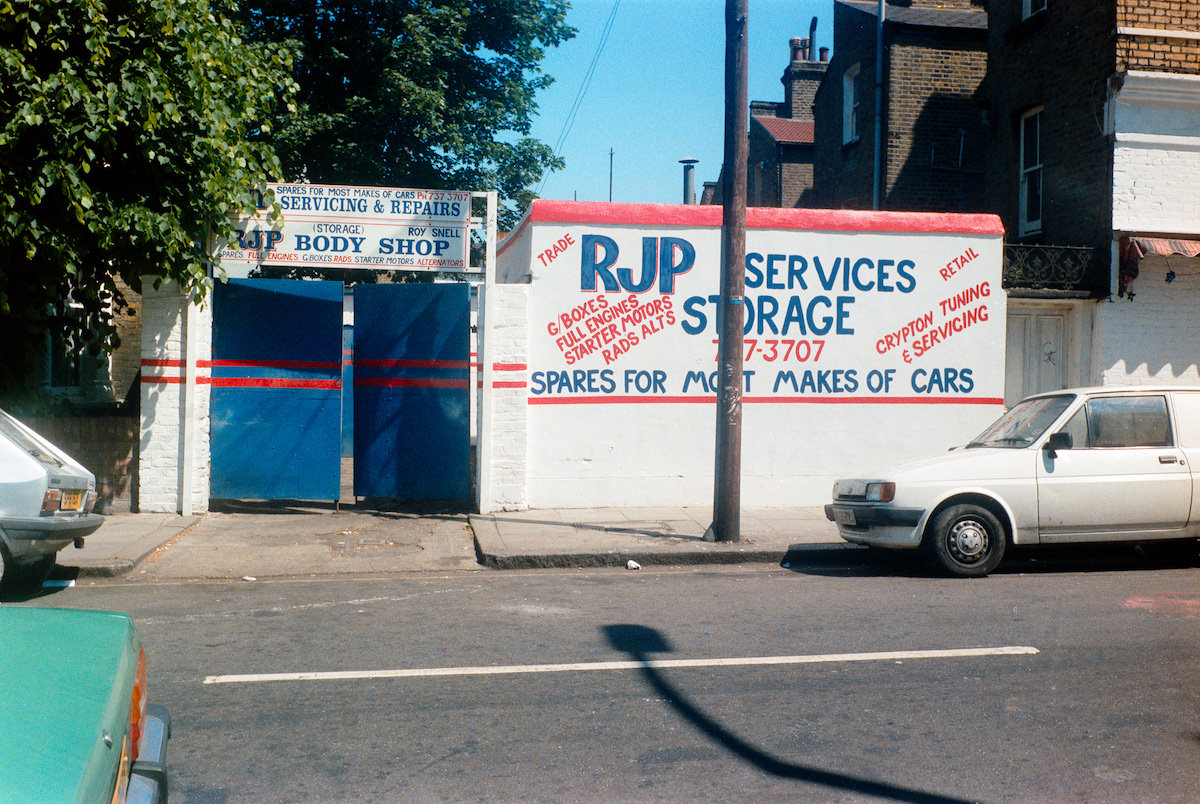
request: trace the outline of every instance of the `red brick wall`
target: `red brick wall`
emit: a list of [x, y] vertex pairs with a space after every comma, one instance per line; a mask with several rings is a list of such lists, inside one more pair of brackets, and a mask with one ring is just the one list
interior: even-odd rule
[[[815, 128], [813, 207], [870, 209], [872, 197], [872, 176], [873, 80], [875, 69], [875, 18], [839, 4], [834, 4], [834, 50], [823, 80], [813, 101]], [[861, 67], [857, 78], [861, 112], [859, 123], [860, 140], [843, 145], [842, 120], [843, 76], [857, 62]]]
[[[986, 206], [979, 169], [984, 158], [986, 130], [982, 123], [980, 88], [986, 71], [986, 35], [982, 30], [930, 29], [890, 26], [887, 35], [885, 105], [885, 186], [881, 206], [885, 209], [923, 211], [982, 211]], [[874, 142], [875, 17], [835, 4], [834, 27], [835, 53], [814, 101], [816, 128], [814, 205], [826, 207], [871, 208]], [[857, 79], [860, 112], [857, 143], [843, 144], [843, 74], [857, 62], [861, 67]], [[978, 1], [913, 3], [912, 5], [978, 7]], [[960, 143], [963, 150], [963, 164], [959, 163]]]
[[751, 119], [749, 126], [747, 188], [747, 202], [748, 206], [772, 207], [779, 206], [779, 190], [777, 152], [775, 141], [760, 124]]
[[808, 61], [789, 63], [781, 80], [785, 88], [784, 114], [795, 119], [812, 119], [812, 107], [816, 91], [825, 73], [826, 63]]
[[[1117, 37], [1116, 56], [1118, 64], [1133, 70], [1161, 71], [1190, 74], [1200, 74], [1200, 40], [1169, 37], [1122, 36]], [[1200, 0], [1116, 0], [1116, 24], [1121, 27], [1179, 31], [1200, 32]]]
[[[986, 175], [991, 209], [1001, 215], [1010, 241], [1108, 249], [1111, 237], [1111, 192], [1112, 146], [1102, 129], [1109, 77], [1115, 72], [1115, 10], [1112, 3], [1093, 0], [1054, 0], [1043, 13], [1021, 21], [1021, 0], [990, 0], [989, 5], [989, 64], [986, 84], [993, 134]], [[1041, 153], [1043, 190], [1042, 232], [1018, 237], [1019, 129], [1020, 115], [1042, 105]]]
[[986, 36], [982, 30], [975, 34], [900, 29], [889, 47], [889, 64], [885, 208], [929, 212], [978, 212], [986, 210], [981, 177], [987, 131], [982, 122], [981, 86], [986, 72]]
[[65, 417], [36, 417], [22, 416], [21, 421], [55, 444], [96, 476], [99, 499], [95, 510], [100, 513], [126, 513], [137, 508], [135, 495], [140, 422], [136, 417], [95, 416]]
[[790, 207], [803, 207], [810, 206], [814, 177], [814, 167], [812, 161], [812, 148], [796, 148], [797, 153], [793, 156], [785, 159], [780, 166], [781, 206]]
[[131, 307], [114, 314], [114, 321], [121, 344], [111, 355], [110, 376], [114, 400], [119, 402], [125, 399], [134, 383], [140, 368], [141, 346], [141, 328], [139, 314], [141, 303], [141, 296], [117, 277], [116, 281]]

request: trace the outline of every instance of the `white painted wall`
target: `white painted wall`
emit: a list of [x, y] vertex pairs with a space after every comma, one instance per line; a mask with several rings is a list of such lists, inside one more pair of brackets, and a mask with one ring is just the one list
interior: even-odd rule
[[[823, 504], [834, 477], [864, 472], [898, 459], [941, 451], [976, 434], [1001, 411], [1004, 392], [1005, 297], [1000, 288], [1001, 228], [995, 217], [789, 210], [750, 210], [748, 252], [761, 254], [764, 280], [767, 254], [785, 255], [772, 289], [752, 275], [746, 293], [749, 306], [778, 305], [777, 326], [791, 304], [815, 305], [816, 317], [800, 331], [750, 333], [760, 343], [744, 365], [751, 385], [744, 398], [742, 501], [749, 506]], [[708, 297], [719, 292], [720, 208], [536, 202], [525, 222], [501, 247], [498, 276], [528, 284], [525, 354], [518, 361], [516, 339], [509, 338], [511, 363], [525, 365], [524, 398], [512, 394], [513, 418], [505, 427], [525, 428], [524, 495], [506, 492], [493, 506], [551, 507], [706, 505], [712, 501], [716, 423], [715, 394], [700, 378], [716, 371], [715, 306]], [[879, 347], [880, 339], [927, 315], [932, 330], [956, 318], [939, 304], [980, 285], [990, 292], [966, 307], [984, 309], [983, 318], [917, 355], [917, 334], [905, 335], [891, 348]], [[661, 264], [683, 265], [681, 240], [694, 248], [695, 260], [666, 293], [659, 283], [632, 293], [647, 264], [661, 278]], [[626, 287], [605, 291], [600, 273], [596, 290], [583, 290], [584, 267], [609, 256], [614, 245], [620, 254], [607, 273], [615, 278], [623, 267]], [[821, 289], [814, 260], [829, 270], [840, 259], [870, 261], [857, 277], [860, 286], [837, 279], [830, 290]], [[600, 305], [645, 308], [658, 304], [658, 313], [637, 322], [607, 315]], [[971, 377], [962, 387], [926, 389], [933, 370]], [[808, 330], [841, 302], [845, 318], [824, 334]], [[785, 370], [798, 380], [825, 378], [826, 386], [795, 388], [777, 382]], [[808, 263], [804, 282], [786, 272], [786, 258], [799, 255]], [[567, 340], [593, 337], [601, 332], [595, 351], [574, 352]], [[805, 359], [782, 360], [787, 341], [804, 341]], [[866, 379], [887, 377], [893, 385], [872, 392]], [[886, 263], [888, 292], [879, 290], [878, 260]], [[957, 271], [941, 272], [965, 254], [974, 254]], [[498, 316], [484, 322], [488, 339], [501, 324]], [[494, 451], [491, 471], [499, 474], [506, 461]], [[765, 353], [768, 339], [777, 341], [773, 360]], [[657, 375], [660, 385], [640, 385]]]
[[478, 416], [477, 507], [482, 514], [498, 510], [522, 510], [526, 508], [527, 421], [526, 416], [527, 398], [528, 310], [529, 285], [488, 285], [479, 287], [479, 399], [477, 405]]
[[1200, 76], [1130, 71], [1113, 103], [1114, 147], [1113, 228], [1120, 232], [1175, 234], [1184, 237], [1200, 235], [1200, 120]]
[[[212, 327], [211, 307], [191, 307], [177, 284], [168, 283], [156, 290], [148, 282], [142, 296], [141, 361], [141, 435], [139, 457], [139, 511], [165, 513], [202, 512], [208, 509], [210, 468], [209, 453], [209, 362], [211, 353]], [[194, 316], [192, 330], [196, 341], [197, 377], [192, 405], [191, 450], [185, 450], [186, 417], [184, 388], [187, 317]], [[185, 504], [183, 463], [185, 452], [190, 452], [192, 471], [188, 504]]]
[[[1101, 302], [1096, 309], [1096, 327], [1093, 347], [1099, 384], [1200, 384], [1200, 280], [1200, 258], [1164, 257], [1155, 255], [1144, 258], [1139, 265], [1139, 277], [1131, 283], [1132, 299], [1113, 296], [1111, 302]], [[1174, 270], [1175, 278], [1169, 284], [1165, 280], [1168, 270]]]
[[[1162, 235], [1200, 240], [1200, 76], [1130, 71], [1113, 102], [1114, 147], [1113, 226], [1116, 234]], [[1102, 384], [1195, 383], [1200, 379], [1200, 318], [1195, 314], [1200, 304], [1200, 258], [1149, 255], [1140, 262], [1138, 278], [1131, 283], [1132, 298], [1113, 295], [1111, 301], [1097, 305], [1093, 352], [1093, 373]], [[1171, 283], [1165, 281], [1169, 270], [1176, 275]]]

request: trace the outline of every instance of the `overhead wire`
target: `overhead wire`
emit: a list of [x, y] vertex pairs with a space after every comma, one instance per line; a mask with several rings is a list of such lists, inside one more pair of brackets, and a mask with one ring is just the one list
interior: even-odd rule
[[[592, 80], [596, 66], [608, 40], [620, 5], [622, 0], [614, 0], [613, 6], [607, 19], [595, 52], [580, 85], [554, 147], [553, 156], [559, 157]], [[543, 173], [535, 194], [540, 197], [550, 174], [548, 167]]]

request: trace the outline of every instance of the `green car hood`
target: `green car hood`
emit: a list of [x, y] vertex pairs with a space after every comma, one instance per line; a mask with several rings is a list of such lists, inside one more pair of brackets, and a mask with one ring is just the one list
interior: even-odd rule
[[111, 798], [122, 749], [129, 730], [129, 710], [141, 645], [131, 619], [125, 614], [4, 605], [0, 607], [0, 787], [6, 801], [54, 802], [65, 801], [108, 802]]

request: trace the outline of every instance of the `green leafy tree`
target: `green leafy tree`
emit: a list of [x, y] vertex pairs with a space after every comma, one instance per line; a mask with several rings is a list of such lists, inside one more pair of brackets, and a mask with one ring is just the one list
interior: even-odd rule
[[110, 311], [126, 304], [115, 276], [137, 289], [143, 280], [175, 280], [188, 289], [202, 289], [208, 232], [229, 234], [229, 211], [248, 208], [253, 187], [283, 175], [269, 140], [272, 124], [292, 127], [288, 115], [295, 91], [288, 49], [274, 43], [247, 43], [231, 2], [211, 0], [0, 0], [0, 345], [0, 388], [11, 388], [26, 380], [33, 356], [44, 348], [46, 332], [94, 353], [116, 345]]
[[289, 179], [326, 183], [472, 190], [495, 189], [503, 202], [502, 225], [511, 221], [532, 199], [531, 188], [546, 170], [562, 168], [549, 146], [528, 137], [538, 92], [553, 80], [539, 69], [546, 47], [556, 46], [576, 33], [565, 22], [567, 3], [562, 0], [245, 0], [242, 13], [253, 38], [258, 41], [292, 43], [297, 55], [294, 76], [301, 88], [302, 114], [275, 128], [276, 146]]

